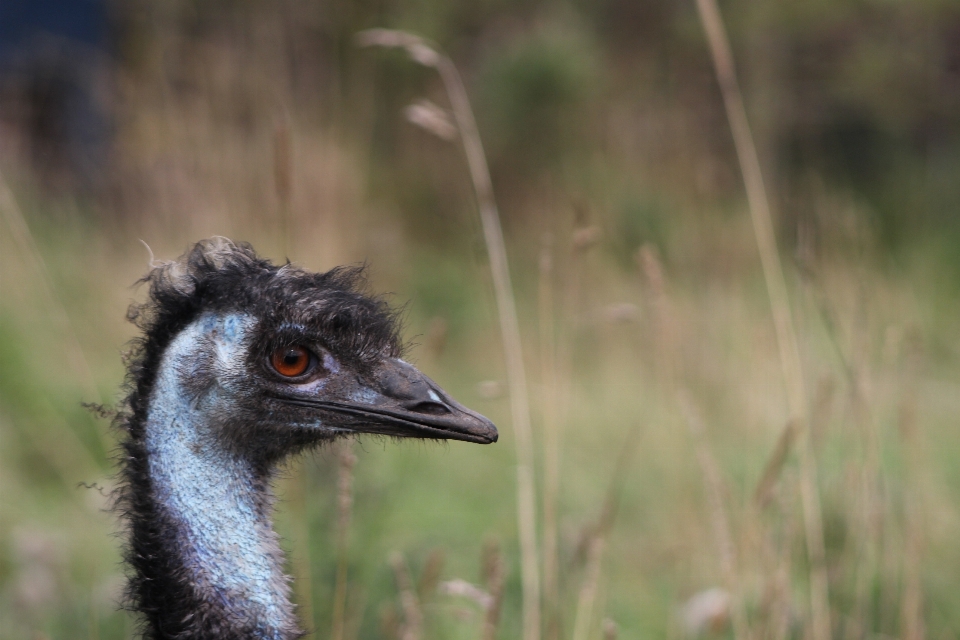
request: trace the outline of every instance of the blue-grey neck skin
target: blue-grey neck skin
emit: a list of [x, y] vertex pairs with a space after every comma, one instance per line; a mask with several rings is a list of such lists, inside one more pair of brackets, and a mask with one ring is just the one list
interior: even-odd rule
[[[228, 625], [234, 620], [237, 629], [254, 629], [254, 637], [277, 640], [300, 635], [289, 596], [289, 578], [283, 574], [283, 557], [270, 521], [272, 501], [267, 480], [252, 463], [222, 444], [223, 422], [234, 412], [230, 382], [245, 375], [247, 344], [254, 326], [253, 318], [238, 314], [222, 315], [204, 314], [176, 336], [164, 353], [150, 401], [145, 436], [153, 498], [176, 530], [171, 534], [181, 555], [182, 565], [191, 578], [199, 598], [219, 609]], [[196, 380], [208, 376], [205, 387]]]

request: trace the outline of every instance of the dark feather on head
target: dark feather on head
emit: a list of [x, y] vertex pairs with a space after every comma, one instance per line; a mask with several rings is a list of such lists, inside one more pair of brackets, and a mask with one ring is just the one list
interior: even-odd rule
[[[310, 273], [288, 263], [278, 266], [258, 256], [249, 244], [220, 239], [199, 241], [180, 258], [157, 266], [139, 282], [149, 285], [148, 301], [130, 306], [128, 317], [142, 332], [131, 346], [126, 382], [127, 396], [113, 423], [121, 434], [120, 475], [115, 504], [130, 531], [124, 556], [131, 571], [126, 607], [142, 614], [141, 632], [145, 638], [196, 638], [233, 637], [237, 626], [227, 629], [224, 622], [194, 593], [190, 575], [171, 548], [170, 533], [174, 528], [156, 504], [151, 489], [144, 433], [149, 402], [164, 352], [175, 337], [204, 312], [240, 312], [257, 318], [257, 343], [264, 351], [285, 339], [294, 340], [303, 326], [323, 336], [323, 346], [342, 361], [351, 363], [358, 372], [385, 357], [398, 357], [403, 353], [398, 318], [382, 298], [365, 294], [363, 268], [339, 267], [325, 273]], [[263, 495], [269, 495], [267, 474], [263, 474]], [[284, 637], [298, 637], [299, 631], [292, 627]]]

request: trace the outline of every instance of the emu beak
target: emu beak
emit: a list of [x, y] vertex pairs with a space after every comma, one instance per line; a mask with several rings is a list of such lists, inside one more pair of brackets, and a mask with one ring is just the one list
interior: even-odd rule
[[460, 440], [484, 444], [489, 444], [498, 441], [498, 431], [490, 420], [460, 404], [433, 381], [413, 366], [401, 360], [391, 358], [384, 361], [367, 384], [363, 384], [357, 397], [363, 399], [352, 406], [364, 412], [370, 420], [369, 426], [357, 430], [395, 436]]
[[326, 387], [325, 392], [336, 400], [286, 395], [281, 398], [284, 402], [336, 414], [349, 431], [400, 437], [459, 440], [483, 444], [497, 442], [499, 432], [490, 420], [458, 403], [430, 379], [410, 364], [394, 358], [388, 358], [383, 361], [371, 376], [364, 378], [352, 375], [344, 376]]

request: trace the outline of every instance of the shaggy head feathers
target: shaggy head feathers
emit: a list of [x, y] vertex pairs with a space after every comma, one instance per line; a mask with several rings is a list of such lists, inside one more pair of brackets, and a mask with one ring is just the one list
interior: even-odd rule
[[258, 318], [262, 334], [276, 331], [285, 326], [310, 325], [321, 329], [331, 351], [344, 358], [372, 361], [386, 356], [399, 357], [402, 351], [398, 320], [384, 300], [364, 294], [363, 268], [339, 267], [325, 273], [311, 273], [289, 264], [278, 266], [258, 256], [250, 245], [219, 238], [201, 241], [176, 261], [160, 264], [140, 281], [149, 284], [149, 299], [145, 304], [132, 306], [127, 316], [143, 331], [144, 343], [157, 342], [161, 349], [202, 311], [240, 311]]
[[[383, 357], [400, 357], [402, 349], [397, 318], [382, 299], [363, 294], [362, 269], [341, 267], [322, 274], [311, 273], [288, 264], [279, 266], [257, 256], [250, 245], [222, 239], [200, 241], [176, 261], [157, 265], [141, 282], [149, 285], [148, 301], [131, 307], [128, 316], [143, 333], [134, 343], [127, 376], [128, 396], [115, 424], [121, 432], [120, 486], [116, 503], [129, 528], [130, 538], [124, 557], [132, 570], [127, 596], [129, 608], [143, 615], [142, 634], [147, 638], [182, 638], [233, 637], [212, 618], [203, 616], [190, 584], [190, 576], [171, 551], [170, 524], [154, 503], [145, 444], [145, 429], [150, 399], [164, 352], [177, 335], [204, 312], [239, 312], [256, 318], [258, 338], [265, 348], [302, 327], [319, 329], [329, 352], [361, 371]], [[289, 638], [299, 635], [291, 628]]]

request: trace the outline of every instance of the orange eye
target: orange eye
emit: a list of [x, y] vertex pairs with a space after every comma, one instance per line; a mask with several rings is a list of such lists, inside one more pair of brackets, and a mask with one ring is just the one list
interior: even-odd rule
[[271, 354], [271, 363], [275, 371], [283, 376], [292, 378], [300, 376], [306, 372], [310, 364], [310, 352], [305, 348], [298, 346], [279, 348]]

